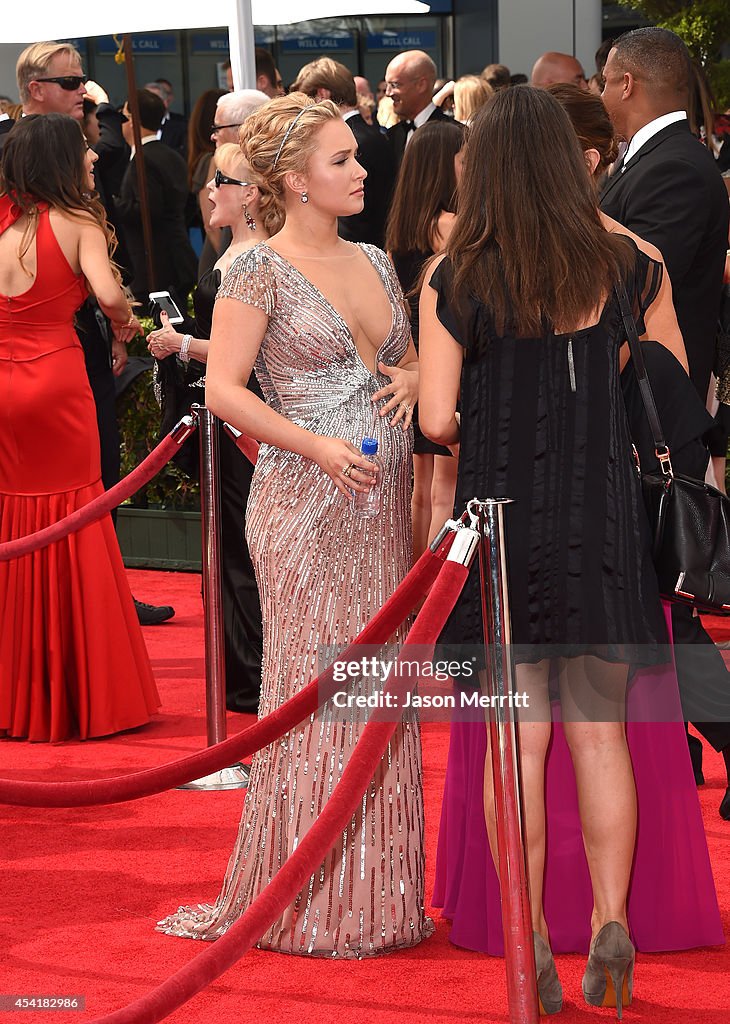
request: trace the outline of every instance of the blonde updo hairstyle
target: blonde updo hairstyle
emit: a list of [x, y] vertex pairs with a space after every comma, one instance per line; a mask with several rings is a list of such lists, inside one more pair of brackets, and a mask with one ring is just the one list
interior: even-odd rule
[[341, 113], [337, 105], [330, 100], [314, 101], [303, 93], [295, 92], [274, 99], [249, 116], [241, 127], [239, 134], [241, 151], [253, 175], [250, 180], [258, 184], [259, 179], [281, 213], [283, 224], [286, 196], [285, 176], [290, 173], [305, 174], [312, 154], [316, 149], [319, 130], [328, 122], [341, 119]]
[[252, 170], [245, 157], [240, 146], [235, 143], [224, 143], [215, 150], [215, 166], [226, 175], [246, 182], [257, 187], [259, 192], [258, 206], [256, 214], [258, 221], [270, 236], [279, 231], [283, 225], [285, 217], [285, 212], [282, 206], [276, 201], [262, 176]]

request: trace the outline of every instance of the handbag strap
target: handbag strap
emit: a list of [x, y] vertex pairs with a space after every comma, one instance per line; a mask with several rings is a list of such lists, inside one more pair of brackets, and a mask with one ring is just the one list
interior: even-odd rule
[[670, 455], [659, 418], [653, 393], [647, 373], [641, 344], [624, 282], [620, 278], [613, 287], [618, 300], [632, 361], [655, 447], [655, 453], [660, 463], [663, 474], [673, 476]]

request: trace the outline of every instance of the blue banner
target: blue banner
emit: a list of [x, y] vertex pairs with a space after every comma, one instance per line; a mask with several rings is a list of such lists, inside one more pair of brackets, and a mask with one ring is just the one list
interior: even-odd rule
[[[132, 47], [134, 56], [166, 54], [177, 54], [177, 34], [141, 34], [132, 36]], [[117, 52], [118, 47], [112, 36], [99, 37], [96, 46], [96, 52], [100, 55], [112, 55]]]
[[367, 37], [367, 45], [368, 51], [391, 51], [398, 52], [409, 49], [434, 50], [436, 46], [436, 30], [419, 30], [410, 30], [376, 33], [369, 33]]
[[196, 33], [191, 35], [191, 52], [194, 54], [216, 54], [221, 53], [228, 56], [229, 50], [229, 39], [227, 31], [215, 35]]
[[285, 39], [281, 41], [281, 50], [285, 53], [299, 53], [345, 52], [354, 50], [354, 35], [335, 36], [331, 35], [307, 36]]

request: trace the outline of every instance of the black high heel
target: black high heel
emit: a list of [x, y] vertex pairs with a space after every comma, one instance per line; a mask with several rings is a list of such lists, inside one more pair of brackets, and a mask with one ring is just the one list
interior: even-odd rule
[[563, 994], [552, 952], [548, 944], [538, 932], [533, 932], [539, 1006], [541, 1015], [550, 1015], [558, 1013], [562, 1008]]
[[635, 949], [622, 925], [615, 920], [603, 926], [591, 943], [589, 956], [582, 982], [582, 988], [585, 1000], [591, 1006], [616, 1007], [618, 1020], [622, 1020], [622, 1007], [630, 1004], [632, 999], [635, 956]]

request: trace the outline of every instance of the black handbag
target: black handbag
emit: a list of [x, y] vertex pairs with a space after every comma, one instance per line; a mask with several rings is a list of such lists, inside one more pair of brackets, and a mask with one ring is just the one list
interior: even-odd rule
[[652, 554], [662, 596], [672, 602], [691, 605], [701, 611], [730, 615], [730, 500], [727, 495], [704, 482], [674, 472], [646, 369], [636, 326], [625, 287], [621, 281], [615, 289], [619, 303], [632, 360], [661, 472], [641, 475], [642, 489], [652, 534]]

